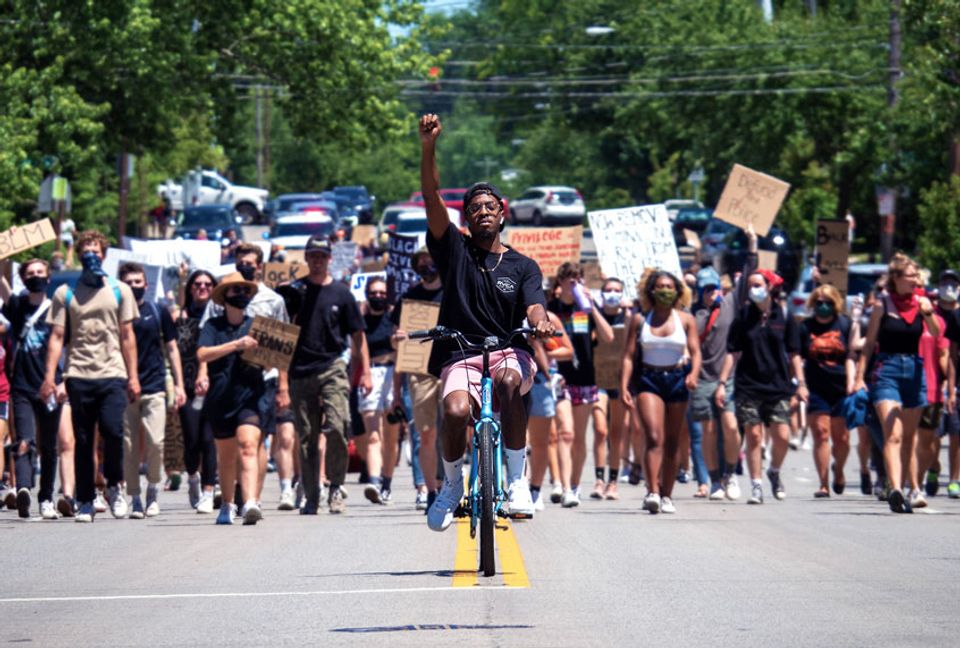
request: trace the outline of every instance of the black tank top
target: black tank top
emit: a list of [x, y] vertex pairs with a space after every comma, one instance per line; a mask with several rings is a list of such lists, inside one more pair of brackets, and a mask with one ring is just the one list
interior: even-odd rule
[[878, 338], [879, 352], [883, 353], [917, 355], [919, 351], [919, 342], [923, 332], [923, 323], [922, 316], [918, 313], [913, 323], [908, 325], [902, 318], [891, 316], [887, 310], [887, 301], [886, 297], [883, 301], [884, 313], [881, 320]]

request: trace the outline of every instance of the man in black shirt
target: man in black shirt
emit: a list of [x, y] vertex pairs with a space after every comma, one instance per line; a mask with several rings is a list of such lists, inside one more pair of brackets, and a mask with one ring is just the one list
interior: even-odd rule
[[[451, 222], [439, 192], [440, 182], [434, 149], [442, 128], [438, 116], [429, 113], [420, 119], [421, 156], [421, 187], [428, 218], [427, 242], [432, 258], [436, 260], [444, 288], [439, 324], [476, 337], [496, 336], [503, 339], [527, 320], [541, 338], [551, 336], [556, 328], [547, 317], [540, 270], [535, 262], [501, 243], [499, 233], [504, 227], [503, 201], [497, 189], [482, 182], [471, 187], [464, 196], [464, 212], [471, 237], [464, 237]], [[478, 355], [462, 352], [452, 340], [434, 344], [429, 370], [443, 382], [443, 412], [442, 442], [445, 479], [440, 493], [428, 512], [428, 527], [441, 532], [449, 526], [463, 494], [462, 466], [466, 443], [465, 430], [471, 419], [471, 404], [479, 404], [479, 383], [482, 364]], [[492, 355], [490, 369], [503, 423], [507, 479], [511, 515], [533, 516], [534, 507], [524, 476], [527, 412], [522, 397], [531, 388], [536, 369], [528, 343], [518, 340], [513, 348]]]
[[326, 476], [330, 481], [328, 503], [331, 513], [342, 513], [345, 508], [340, 487], [345, 481], [348, 458], [349, 389], [350, 384], [344, 355], [350, 343], [350, 358], [361, 367], [360, 389], [365, 395], [372, 390], [370, 363], [364, 331], [364, 322], [355, 299], [345, 284], [334, 281], [328, 270], [332, 253], [330, 241], [315, 235], [306, 244], [305, 257], [311, 274], [282, 290], [294, 323], [300, 326], [300, 334], [289, 371], [290, 393], [300, 445], [301, 475], [306, 501], [300, 512], [305, 515], [316, 515], [320, 498], [319, 467], [319, 432], [323, 433], [326, 439], [325, 459]]
[[[175, 386], [175, 408], [181, 407], [186, 400], [175, 326], [168, 310], [144, 298], [148, 286], [143, 265], [130, 262], [122, 265], [118, 273], [120, 280], [130, 286], [139, 308], [140, 317], [132, 323], [137, 345], [138, 361], [137, 365], [141, 388], [140, 397], [127, 405], [124, 421], [124, 477], [128, 494], [133, 499], [129, 514], [131, 520], [159, 515], [158, 494], [160, 487], [166, 420], [166, 373], [164, 353], [166, 347]], [[148, 483], [145, 508], [140, 496], [141, 491], [139, 470], [141, 453], [141, 438], [145, 443]], [[144, 433], [140, 435], [141, 425]]]

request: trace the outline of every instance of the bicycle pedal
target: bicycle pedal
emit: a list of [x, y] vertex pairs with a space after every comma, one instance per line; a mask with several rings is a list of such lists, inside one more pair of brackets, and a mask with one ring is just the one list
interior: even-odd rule
[[510, 528], [506, 525], [495, 525], [495, 529], [499, 530], [504, 531], [508, 530]]
[[454, 518], [461, 518], [468, 517], [468, 512], [466, 508], [461, 504], [455, 510], [453, 514]]

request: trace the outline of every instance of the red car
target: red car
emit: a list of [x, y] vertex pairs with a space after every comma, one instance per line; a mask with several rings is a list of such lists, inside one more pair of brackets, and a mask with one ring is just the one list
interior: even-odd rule
[[[461, 188], [454, 188], [452, 189], [440, 189], [440, 195], [446, 206], [457, 210], [463, 215], [463, 199], [467, 189]], [[410, 198], [410, 202], [423, 205], [422, 193], [418, 191], [413, 193]], [[507, 198], [503, 199], [504, 214], [509, 214], [509, 208]]]

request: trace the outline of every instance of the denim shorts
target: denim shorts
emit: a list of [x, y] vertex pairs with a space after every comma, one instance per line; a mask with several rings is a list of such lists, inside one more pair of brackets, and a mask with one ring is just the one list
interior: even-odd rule
[[872, 371], [870, 390], [871, 402], [875, 404], [881, 401], [894, 401], [900, 403], [905, 410], [927, 405], [925, 373], [923, 359], [916, 355], [879, 353]]
[[842, 397], [832, 400], [810, 389], [807, 410], [809, 414], [818, 414], [827, 413], [831, 418], [844, 417], [844, 404], [847, 397]]
[[685, 367], [666, 370], [662, 370], [643, 368], [639, 375], [637, 394], [652, 393], [660, 397], [665, 404], [687, 402], [689, 398], [689, 392], [684, 381], [690, 370], [689, 364]]
[[530, 407], [529, 416], [542, 417], [553, 417], [556, 413], [556, 399], [548, 379], [538, 372], [535, 377], [533, 386], [529, 394], [531, 403]]

